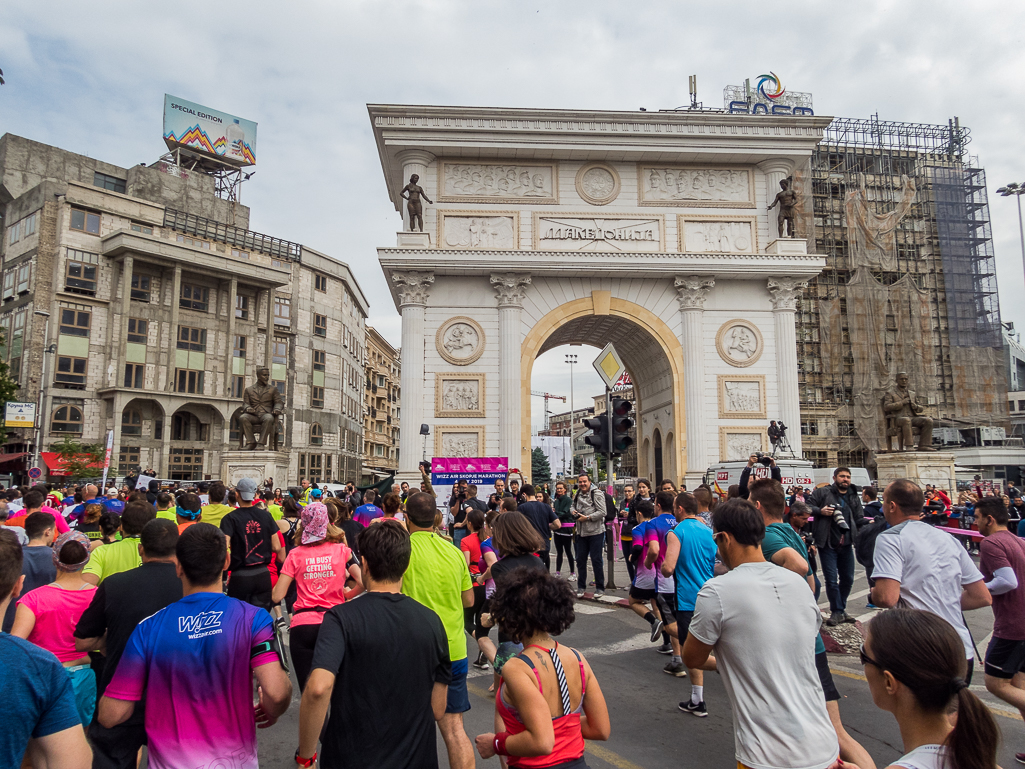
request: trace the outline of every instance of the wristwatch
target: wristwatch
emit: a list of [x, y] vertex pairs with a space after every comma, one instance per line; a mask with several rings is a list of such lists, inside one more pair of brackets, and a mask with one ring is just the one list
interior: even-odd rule
[[302, 767], [314, 767], [317, 757], [316, 751], [311, 758], [301, 758], [299, 749], [297, 747], [294, 758], [297, 766]]

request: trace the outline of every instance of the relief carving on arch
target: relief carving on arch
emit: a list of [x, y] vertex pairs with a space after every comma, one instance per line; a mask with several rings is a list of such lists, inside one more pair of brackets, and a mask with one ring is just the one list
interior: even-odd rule
[[721, 358], [732, 366], [744, 368], [753, 364], [760, 358], [764, 348], [764, 344], [761, 333], [755, 325], [743, 319], [729, 320], [721, 326], [716, 336], [716, 347]]
[[479, 359], [484, 351], [485, 343], [485, 335], [482, 327], [474, 319], [463, 316], [456, 316], [448, 320], [439, 327], [436, 336], [436, 347], [440, 356], [448, 362], [454, 365], [468, 365]]
[[440, 418], [461, 418], [485, 416], [484, 404], [485, 392], [485, 373], [448, 372], [435, 374], [435, 417]]

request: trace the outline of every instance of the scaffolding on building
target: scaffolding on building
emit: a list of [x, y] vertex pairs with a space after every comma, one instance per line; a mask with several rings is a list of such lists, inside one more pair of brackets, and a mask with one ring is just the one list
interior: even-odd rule
[[826, 255], [826, 267], [805, 292], [798, 314], [798, 345], [802, 422], [806, 455], [820, 466], [837, 464], [867, 465], [873, 452], [885, 449], [887, 438], [880, 403], [896, 372], [907, 369], [919, 398], [929, 403], [941, 424], [998, 423], [1006, 419], [1006, 404], [994, 385], [1002, 378], [1000, 320], [984, 171], [966, 151], [971, 133], [953, 117], [946, 126], [882, 121], [876, 116], [866, 120], [837, 118], [829, 125], [811, 160], [810, 178], [804, 183], [804, 225], [817, 253]]

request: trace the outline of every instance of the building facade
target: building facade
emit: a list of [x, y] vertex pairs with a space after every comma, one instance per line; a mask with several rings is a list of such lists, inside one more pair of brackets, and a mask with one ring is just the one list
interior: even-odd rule
[[364, 461], [363, 474], [365, 483], [372, 483], [397, 471], [399, 458], [400, 380], [401, 371], [400, 351], [393, 347], [376, 329], [368, 326], [366, 330], [366, 370], [364, 420]]
[[[301, 245], [248, 230], [249, 208], [217, 196], [214, 177], [161, 162], [126, 169], [8, 134], [0, 138], [0, 203], [4, 228], [2, 255], [3, 292], [0, 319], [7, 333], [6, 357], [23, 401], [39, 401], [42, 453], [69, 436], [85, 444], [102, 444], [113, 430], [112, 474], [153, 467], [158, 477], [185, 481], [220, 477], [222, 449], [239, 447], [238, 422], [244, 388], [255, 382], [257, 369], [267, 367], [286, 404], [276, 445], [290, 455], [289, 478], [273, 479], [281, 487], [302, 476], [325, 480], [361, 472], [366, 299], [345, 263]], [[17, 474], [27, 470], [36, 442], [35, 431], [24, 429], [10, 434], [3, 470]]]

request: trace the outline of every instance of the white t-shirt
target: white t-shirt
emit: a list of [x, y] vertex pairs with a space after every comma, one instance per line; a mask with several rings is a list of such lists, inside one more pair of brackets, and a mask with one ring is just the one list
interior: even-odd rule
[[873, 579], [887, 578], [900, 582], [900, 597], [908, 607], [929, 611], [947, 620], [962, 638], [967, 660], [972, 660], [975, 655], [972, 639], [963, 619], [960, 602], [963, 586], [982, 580], [982, 575], [965, 550], [953, 536], [920, 521], [910, 520], [884, 531], [877, 537], [875, 546]]
[[713, 646], [719, 670], [732, 705], [737, 761], [753, 769], [826, 769], [838, 758], [838, 740], [827, 713], [824, 696], [814, 659], [814, 639], [821, 625], [821, 615], [806, 580], [769, 562], [742, 564], [726, 574], [707, 581], [699, 591], [689, 632], [700, 642]]
[[947, 755], [947, 750], [944, 746], [936, 744], [929, 744], [920, 746], [893, 762], [893, 765], [903, 767], [907, 769], [942, 769]]

